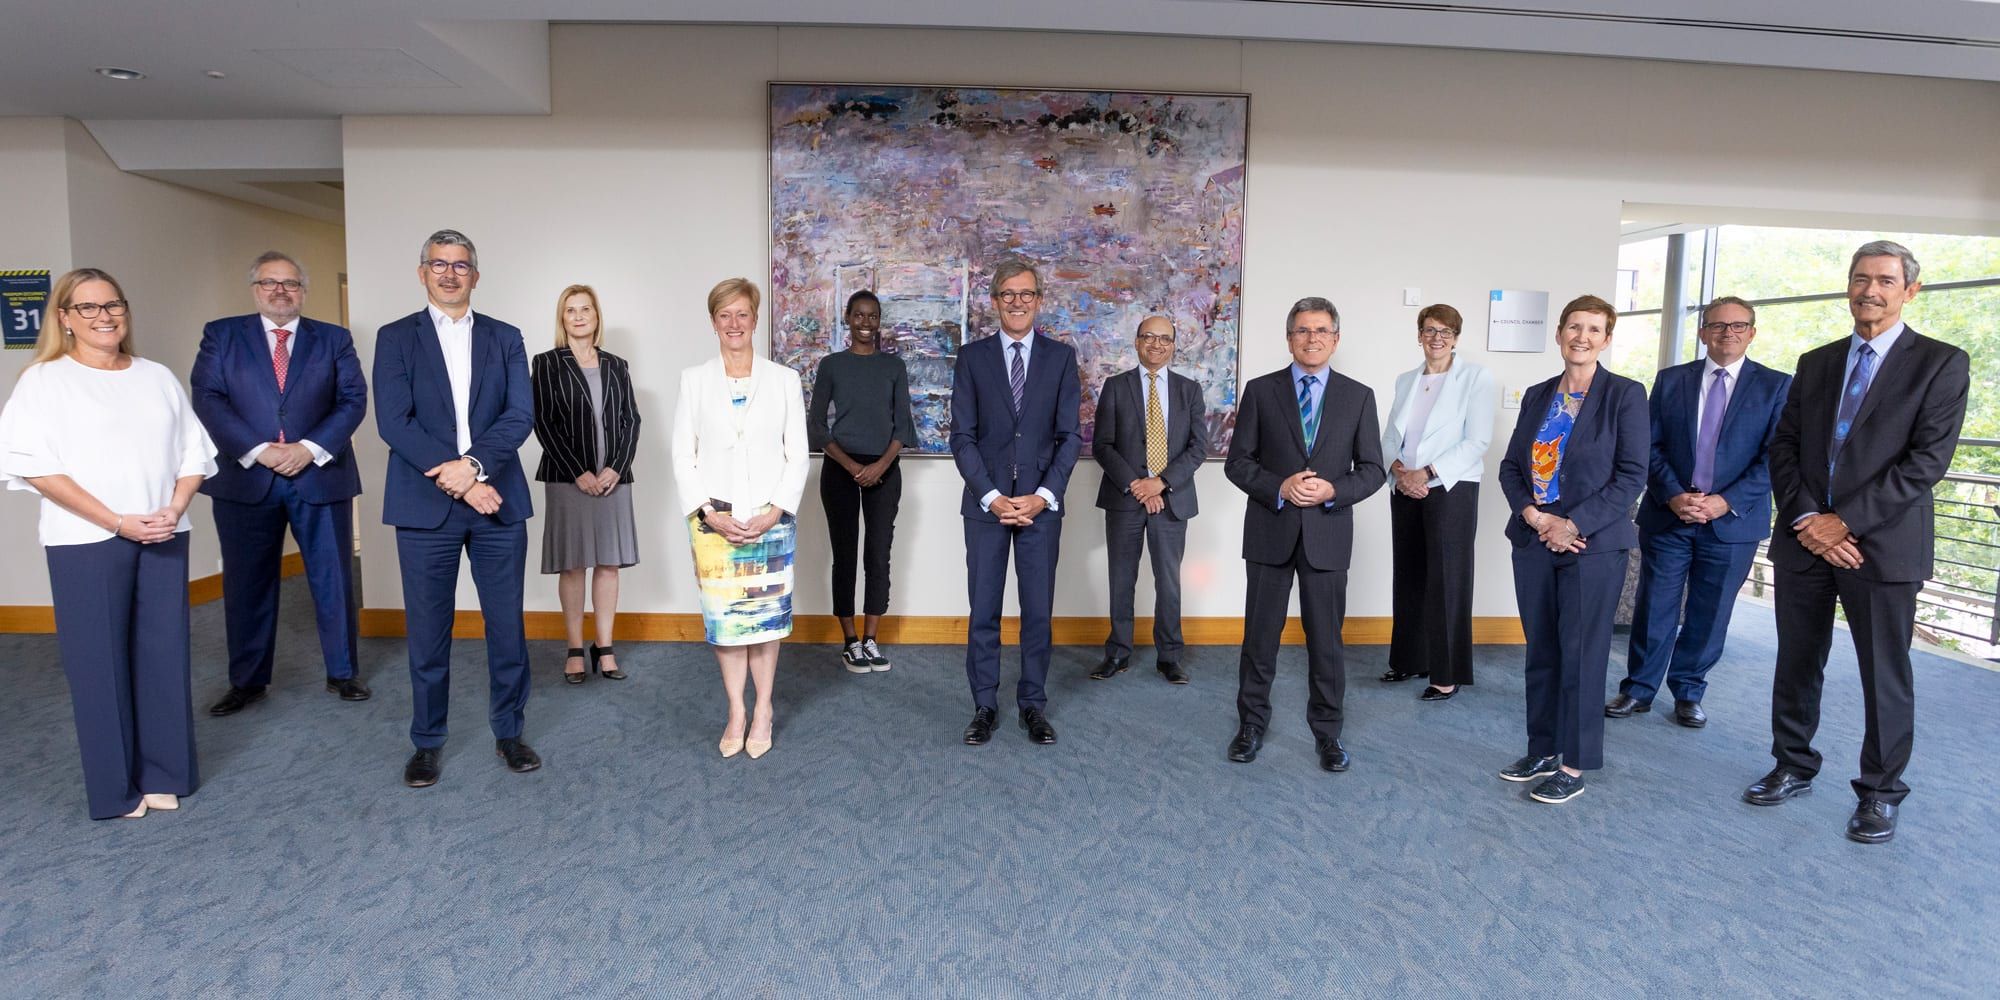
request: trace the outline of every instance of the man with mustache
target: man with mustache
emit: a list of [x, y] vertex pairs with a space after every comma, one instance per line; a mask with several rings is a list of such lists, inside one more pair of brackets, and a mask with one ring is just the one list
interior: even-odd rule
[[1921, 289], [1919, 263], [1907, 248], [1886, 240], [1861, 245], [1851, 260], [1847, 293], [1853, 334], [1802, 355], [1769, 453], [1778, 526], [1769, 550], [1775, 568], [1778, 644], [1772, 708], [1774, 768], [1745, 791], [1747, 802], [1771, 806], [1808, 792], [1823, 760], [1811, 744], [1818, 726], [1823, 674], [1832, 641], [1835, 602], [1845, 609], [1858, 660], [1866, 711], [1859, 777], [1851, 783], [1859, 801], [1845, 833], [1861, 843], [1885, 843], [1894, 836], [1900, 804], [1910, 791], [1900, 777], [1910, 758], [1914, 727], [1912, 667], [1909, 655], [1918, 593], [1933, 571], [1933, 487], [1948, 471], [1964, 416], [1969, 386], [1969, 356], [1956, 346], [1922, 336], [1902, 321], [1902, 309]]

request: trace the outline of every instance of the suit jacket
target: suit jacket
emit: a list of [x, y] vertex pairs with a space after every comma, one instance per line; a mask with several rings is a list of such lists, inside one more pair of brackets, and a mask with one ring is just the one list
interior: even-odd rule
[[[1457, 356], [1438, 390], [1439, 396], [1426, 419], [1417, 450], [1421, 465], [1434, 467], [1445, 491], [1462, 482], [1478, 483], [1483, 477], [1483, 458], [1490, 447], [1494, 417], [1498, 407], [1498, 392], [1494, 379], [1486, 369]], [[1382, 450], [1384, 460], [1391, 463], [1401, 458], [1413, 399], [1424, 367], [1420, 365], [1398, 377], [1391, 415], [1383, 431]]]
[[1949, 469], [1964, 415], [1969, 385], [1969, 358], [1964, 350], [1906, 329], [1879, 363], [1832, 475], [1830, 506], [1828, 458], [1844, 383], [1848, 337], [1801, 355], [1771, 446], [1769, 464], [1779, 523], [1769, 549], [1774, 565], [1801, 570], [1817, 560], [1799, 544], [1791, 523], [1808, 513], [1837, 512], [1858, 541], [1864, 563], [1854, 572], [1866, 579], [1887, 582], [1923, 581], [1933, 574], [1934, 515], [1932, 489]]
[[[634, 482], [631, 465], [635, 453], [640, 421], [627, 361], [600, 348], [598, 354], [605, 415], [593, 411], [586, 378], [571, 349], [565, 346], [535, 355], [531, 365], [531, 382], [534, 393], [534, 433], [544, 451], [534, 478], [544, 482], [572, 482], [579, 476], [609, 467], [618, 473], [621, 485]], [[607, 455], [597, 455], [597, 426], [602, 420]]]
[[[1636, 381], [1615, 374], [1600, 364], [1571, 430], [1557, 473], [1560, 497], [1550, 511], [1574, 521], [1590, 552], [1626, 550], [1637, 545], [1637, 532], [1630, 513], [1645, 488], [1651, 435], [1644, 387]], [[1517, 549], [1541, 542], [1518, 514], [1534, 502], [1531, 447], [1562, 377], [1558, 375], [1524, 392], [1519, 418], [1500, 466], [1500, 486], [1507, 499], [1510, 515], [1504, 532]]]
[[[1104, 472], [1096, 503], [1102, 509], [1139, 510], [1144, 506], [1126, 490], [1131, 482], [1146, 475], [1146, 387], [1141, 367], [1108, 377], [1100, 391], [1094, 425], [1093, 454]], [[1194, 476], [1207, 455], [1208, 446], [1203, 395], [1200, 386], [1190, 378], [1170, 370], [1164, 390], [1167, 394], [1166, 464], [1160, 475], [1167, 488], [1164, 498], [1173, 517], [1184, 522], [1199, 512]]]
[[[1730, 512], [1709, 524], [1718, 540], [1733, 543], [1753, 543], [1770, 536], [1771, 488], [1767, 459], [1770, 441], [1775, 432], [1792, 377], [1746, 358], [1722, 418], [1715, 456], [1713, 492], [1728, 503]], [[1705, 359], [1661, 370], [1649, 400], [1651, 436], [1648, 487], [1638, 513], [1637, 526], [1647, 534], [1695, 528], [1680, 520], [1667, 506], [1668, 499], [1690, 490], [1699, 431], [1699, 402], [1709, 387], [1704, 382]]]
[[1064, 491], [1080, 450], [1080, 389], [1076, 353], [1071, 346], [1036, 332], [1027, 367], [1022, 413], [1016, 417], [1003, 349], [1004, 334], [990, 335], [961, 346], [955, 365], [951, 406], [952, 426], [950, 444], [957, 469], [965, 483], [960, 512], [965, 517], [997, 523], [997, 516], [979, 507], [981, 498], [995, 489], [1005, 496], [1024, 496], [1045, 488], [1057, 499], [1052, 513], [1060, 516]]
[[676, 487], [684, 517], [712, 499], [725, 501], [745, 521], [765, 503], [797, 515], [809, 471], [810, 455], [801, 378], [794, 369], [758, 356], [753, 360], [749, 397], [740, 414], [732, 402], [721, 356], [683, 370], [672, 432]]
[[290, 355], [284, 391], [277, 387], [271, 348], [257, 313], [207, 323], [190, 375], [192, 408], [220, 450], [219, 472], [201, 485], [202, 494], [246, 504], [263, 501], [278, 474], [258, 463], [242, 468], [240, 457], [283, 432], [286, 442], [309, 440], [333, 456], [325, 465], [309, 464], [291, 479], [300, 497], [310, 503], [326, 504], [350, 499], [362, 492], [358, 466], [349, 441], [367, 411], [367, 387], [348, 329], [302, 317], [287, 346]]
[[[455, 412], [449, 378], [436, 329], [426, 308], [382, 327], [378, 333], [373, 370], [378, 431], [390, 449], [384, 491], [383, 521], [390, 526], [428, 529], [440, 526], [457, 500], [445, 494], [424, 472], [459, 457]], [[516, 327], [475, 312], [472, 336], [468, 420], [472, 442], [467, 453], [479, 462], [503, 504], [493, 517], [505, 525], [525, 521], [534, 511], [517, 451], [533, 429], [533, 400], [523, 341]]]
[[[1247, 495], [1242, 552], [1244, 560], [1269, 565], [1284, 565], [1301, 546], [1308, 564], [1319, 571], [1347, 570], [1352, 557], [1352, 507], [1381, 488], [1386, 477], [1376, 408], [1371, 389], [1328, 368], [1319, 424], [1312, 450], [1308, 453], [1289, 367], [1253, 379], [1244, 387], [1225, 467], [1226, 476]], [[1281, 502], [1279, 491], [1286, 478], [1309, 467], [1336, 488], [1332, 503], [1308, 508]]]

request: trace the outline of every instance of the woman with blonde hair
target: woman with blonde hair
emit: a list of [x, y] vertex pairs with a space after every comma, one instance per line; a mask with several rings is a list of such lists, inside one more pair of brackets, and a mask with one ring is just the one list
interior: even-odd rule
[[143, 817], [149, 810], [174, 810], [199, 784], [192, 728], [187, 587], [189, 556], [187, 508], [202, 480], [216, 472], [215, 449], [178, 378], [162, 365], [136, 357], [131, 346], [129, 301], [113, 276], [89, 267], [65, 273], [53, 284], [36, 350], [0, 414], [0, 484], [41, 496], [39, 534], [49, 569], [60, 657], [71, 694], [90, 814], [94, 819]]

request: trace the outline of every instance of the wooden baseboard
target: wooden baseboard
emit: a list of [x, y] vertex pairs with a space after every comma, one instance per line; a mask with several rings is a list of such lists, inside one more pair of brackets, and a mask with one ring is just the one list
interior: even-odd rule
[[[204, 604], [221, 598], [223, 574], [217, 573], [189, 581], [189, 599], [191, 605]], [[281, 561], [281, 579], [301, 575], [304, 571], [302, 555], [296, 551], [285, 555]]]
[[[55, 632], [54, 609], [46, 604], [25, 606], [0, 606], [0, 634], [48, 634]], [[222, 574], [218, 573], [192, 580], [188, 583], [189, 601], [191, 605], [205, 604], [221, 597]], [[295, 552], [284, 556], [281, 565], [281, 577], [292, 577], [304, 572], [302, 557]]]

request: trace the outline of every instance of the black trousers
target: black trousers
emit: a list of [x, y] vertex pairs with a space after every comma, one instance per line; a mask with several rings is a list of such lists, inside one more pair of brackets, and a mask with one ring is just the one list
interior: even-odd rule
[[1316, 571], [1306, 561], [1301, 548], [1295, 548], [1290, 561], [1280, 566], [1246, 561], [1246, 598], [1243, 641], [1239, 664], [1238, 721], [1268, 729], [1270, 720], [1270, 695], [1282, 634], [1286, 623], [1294, 575], [1299, 583], [1302, 622], [1306, 637], [1308, 668], [1308, 722], [1317, 742], [1338, 739], [1342, 733], [1345, 672], [1342, 638], [1347, 571]]
[[1421, 501], [1393, 492], [1390, 498], [1393, 561], [1392, 604], [1393, 623], [1389, 657], [1390, 669], [1428, 675], [1431, 684], [1444, 686], [1473, 684], [1471, 610], [1473, 592], [1474, 548], [1478, 508], [1478, 483], [1462, 482], [1448, 490], [1433, 488]]
[[[824, 459], [819, 491], [827, 517], [832, 554], [831, 585], [834, 616], [845, 619], [855, 615], [856, 549], [860, 547], [865, 580], [864, 615], [881, 615], [887, 613], [890, 587], [890, 557], [902, 486], [899, 460], [892, 463], [876, 486], [863, 489], [831, 455]], [[850, 458], [863, 465], [875, 462], [880, 456], [850, 454]], [[864, 544], [860, 530], [864, 524], [866, 531]]]
[[1603, 767], [1604, 700], [1612, 631], [1630, 553], [1625, 550], [1560, 555], [1547, 550], [1538, 540], [1512, 550], [1518, 604], [1526, 639], [1525, 682], [1528, 753], [1533, 756], [1561, 755], [1562, 763], [1581, 771]]
[[1824, 673], [1833, 638], [1835, 600], [1845, 609], [1859, 665], [1865, 715], [1859, 777], [1850, 783], [1858, 796], [1897, 805], [1910, 791], [1900, 778], [1911, 757], [1914, 726], [1913, 676], [1909, 652], [1921, 582], [1887, 583], [1868, 580], [1817, 559], [1808, 571], [1778, 570], [1775, 600], [1778, 647], [1772, 704], [1773, 755], [1778, 763], [1808, 778], [1819, 771], [1823, 757], [1810, 746], [1818, 726]]

